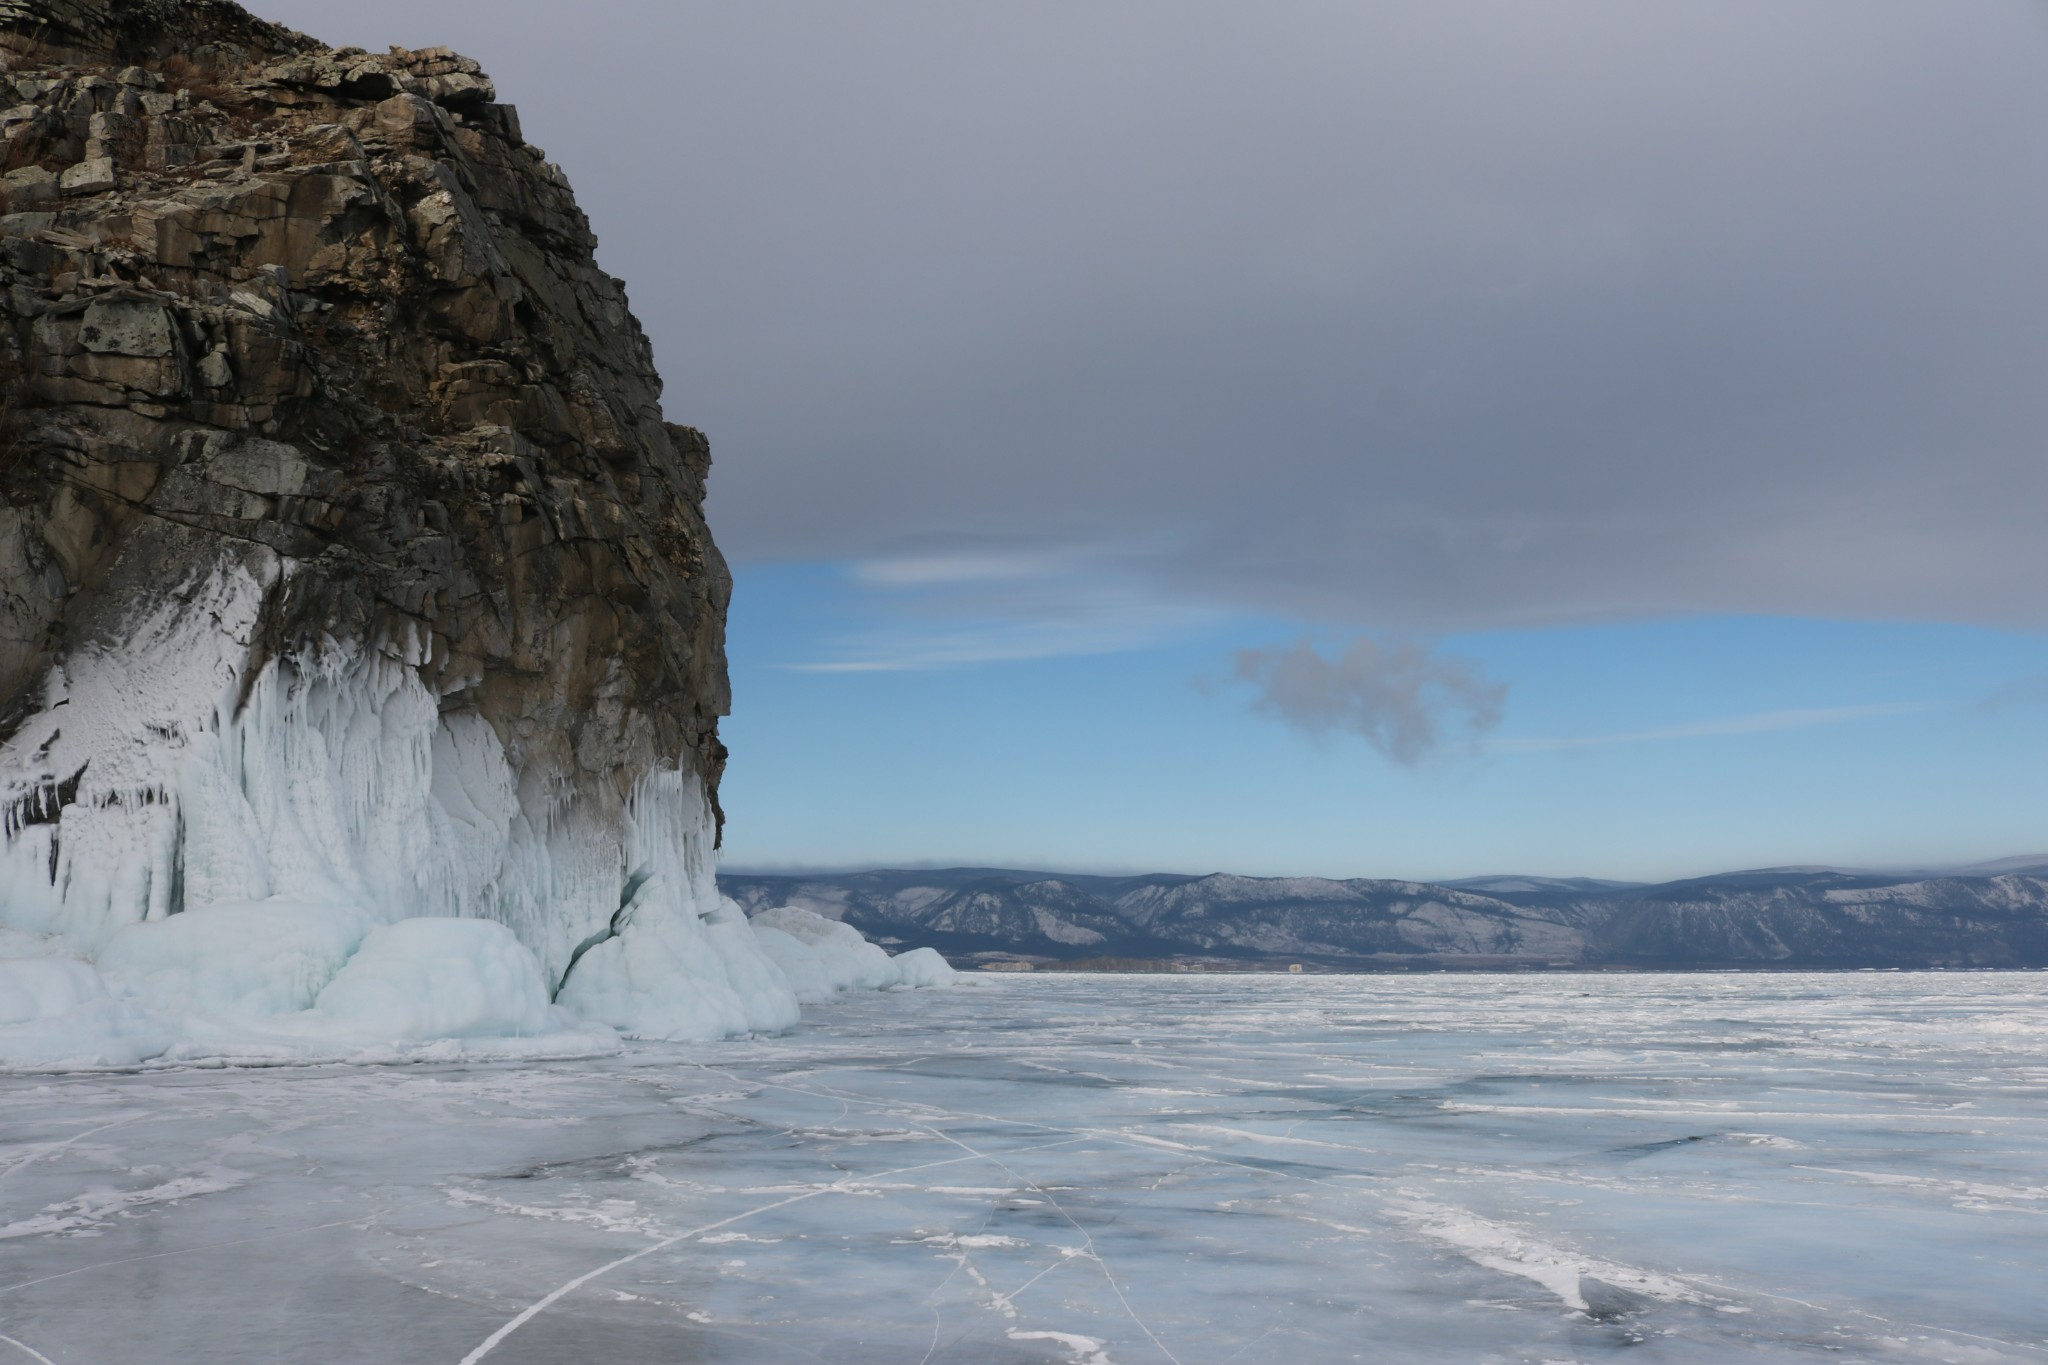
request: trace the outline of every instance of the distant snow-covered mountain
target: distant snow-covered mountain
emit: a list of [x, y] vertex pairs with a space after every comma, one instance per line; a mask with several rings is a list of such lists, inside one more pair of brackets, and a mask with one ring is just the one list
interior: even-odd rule
[[892, 946], [930, 946], [967, 961], [1012, 958], [1057, 962], [1104, 958], [1261, 963], [1289, 960], [1337, 968], [1552, 967], [1813, 967], [2048, 966], [2048, 874], [2048, 860], [2026, 857], [1949, 873], [1877, 873], [1828, 868], [1766, 868], [1658, 884], [1504, 875], [1440, 884], [1390, 880], [1163, 874], [1115, 877], [979, 868], [786, 876], [727, 874], [721, 886], [750, 910], [787, 903], [837, 918]]

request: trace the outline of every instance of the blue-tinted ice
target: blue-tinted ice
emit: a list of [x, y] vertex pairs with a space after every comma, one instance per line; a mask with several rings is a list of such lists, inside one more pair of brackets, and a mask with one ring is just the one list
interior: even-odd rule
[[1432, 977], [1013, 977], [827, 1005], [790, 1035], [547, 1064], [0, 1078], [0, 1362], [431, 1362], [1195, 1362], [1763, 1360], [2048, 1361], [2048, 975], [1880, 975]]

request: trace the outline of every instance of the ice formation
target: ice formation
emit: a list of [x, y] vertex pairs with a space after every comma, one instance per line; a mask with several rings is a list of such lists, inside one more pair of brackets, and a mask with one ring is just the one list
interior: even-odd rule
[[800, 1002], [809, 1003], [825, 999], [837, 991], [944, 985], [955, 975], [943, 957], [931, 948], [919, 948], [893, 956], [868, 941], [854, 928], [802, 908], [786, 906], [764, 909], [750, 920], [761, 948], [784, 971]]
[[951, 970], [929, 949], [893, 958], [849, 928], [799, 909], [768, 910], [752, 922], [715, 888], [712, 819], [697, 777], [673, 768], [646, 774], [628, 796], [622, 837], [555, 792], [520, 790], [502, 741], [480, 716], [443, 710], [405, 649], [373, 653], [337, 643], [244, 672], [265, 580], [241, 566], [225, 566], [135, 621], [123, 647], [80, 651], [50, 680], [42, 709], [0, 747], [0, 1065], [112, 1065], [217, 1057], [246, 1061], [446, 1055], [450, 1039], [486, 1056], [608, 1050], [618, 1035], [694, 1040], [791, 1026], [802, 1003], [842, 990], [940, 984]]

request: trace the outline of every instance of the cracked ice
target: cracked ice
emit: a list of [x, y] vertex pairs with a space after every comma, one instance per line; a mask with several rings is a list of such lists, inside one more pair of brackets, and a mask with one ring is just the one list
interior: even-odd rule
[[79, 1362], [249, 1360], [901, 1362], [1589, 1361], [1622, 1351], [1659, 1362], [1805, 1359], [2000, 1362], [2048, 1357], [2038, 1269], [2048, 1258], [2048, 1009], [2032, 973], [1753, 976], [987, 978], [953, 991], [837, 997], [788, 1035], [695, 1044], [640, 1044], [598, 1060], [0, 1078], [0, 1355]]

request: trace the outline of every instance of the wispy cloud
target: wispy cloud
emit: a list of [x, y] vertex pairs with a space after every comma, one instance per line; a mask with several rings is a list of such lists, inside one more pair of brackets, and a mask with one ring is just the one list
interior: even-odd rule
[[1050, 548], [1031, 551], [1001, 552], [965, 552], [892, 556], [861, 561], [850, 566], [850, 576], [862, 585], [885, 588], [956, 587], [969, 584], [1042, 580], [1064, 576], [1086, 566], [1095, 557], [1074, 548]]
[[1499, 738], [1486, 742], [1488, 752], [1505, 753], [1546, 752], [1656, 741], [1735, 736], [1800, 729], [1930, 710], [1935, 708], [1929, 703], [1895, 702], [1836, 707], [1775, 710], [1635, 731], [1579, 736]]
[[1474, 739], [1499, 723], [1507, 692], [1506, 685], [1487, 680], [1473, 661], [1437, 653], [1415, 641], [1385, 641], [1361, 635], [1335, 654], [1325, 657], [1307, 637], [1288, 647], [1239, 650], [1234, 657], [1235, 676], [1259, 690], [1251, 706], [1317, 737], [1340, 731], [1358, 735], [1391, 761], [1413, 766], [1461, 733]]
[[864, 594], [861, 606], [872, 624], [830, 643], [831, 657], [789, 665], [795, 672], [860, 673], [905, 671], [1123, 652], [1157, 646], [1213, 626], [1227, 614], [1215, 607], [1172, 599], [1153, 590], [1129, 574], [1118, 551], [1085, 545], [1018, 551], [978, 550], [897, 556], [857, 562], [847, 567], [847, 579]]
[[804, 663], [784, 666], [790, 671], [821, 673], [861, 673], [898, 671], [919, 666], [912, 662], [896, 660], [864, 660], [858, 661]]
[[2048, 674], [2037, 674], [2012, 681], [1993, 690], [1976, 701], [1969, 709], [1981, 713], [1999, 713], [2048, 706]]

